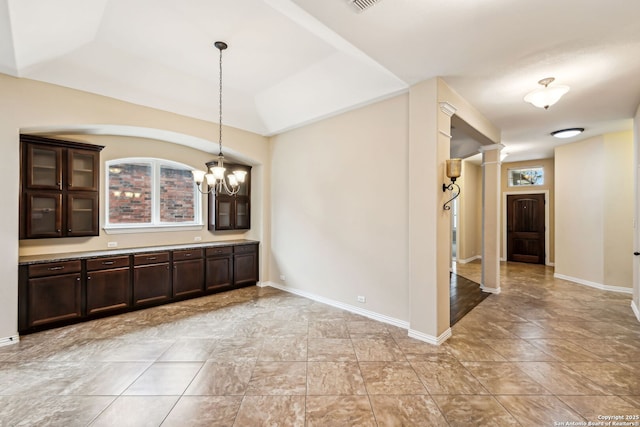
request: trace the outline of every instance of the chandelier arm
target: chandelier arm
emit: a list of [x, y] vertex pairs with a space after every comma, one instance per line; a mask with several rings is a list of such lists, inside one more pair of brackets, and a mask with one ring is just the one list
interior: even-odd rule
[[202, 194], [210, 194], [212, 192], [213, 188], [214, 187], [209, 187], [208, 191], [203, 191], [201, 188], [201, 187], [204, 183], [204, 180], [203, 183], [199, 184], [196, 184], [196, 187], [198, 191]]
[[234, 190], [233, 188], [231, 189], [229, 188], [226, 182], [226, 180], [222, 180], [221, 184], [221, 188], [223, 186], [225, 191], [230, 195], [232, 196], [238, 193], [240, 186], [238, 185]]

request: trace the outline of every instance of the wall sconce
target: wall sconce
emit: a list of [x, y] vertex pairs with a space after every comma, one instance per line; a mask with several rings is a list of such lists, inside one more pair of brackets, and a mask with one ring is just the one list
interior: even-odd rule
[[446, 159], [446, 173], [447, 177], [451, 179], [451, 183], [442, 185], [443, 192], [446, 192], [448, 190], [453, 192], [455, 188], [458, 191], [453, 193], [453, 197], [443, 204], [443, 210], [450, 210], [451, 208], [450, 203], [460, 195], [460, 189], [459, 185], [455, 183], [456, 179], [461, 176], [461, 158], [455, 158], [453, 159]]

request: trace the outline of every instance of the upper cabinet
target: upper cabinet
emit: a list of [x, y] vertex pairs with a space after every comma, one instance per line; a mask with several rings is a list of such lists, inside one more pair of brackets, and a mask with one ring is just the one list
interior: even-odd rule
[[242, 170], [247, 172], [244, 183], [240, 184], [240, 189], [236, 195], [230, 196], [223, 191], [222, 194], [216, 194], [212, 191], [209, 195], [209, 217], [208, 226], [209, 230], [221, 231], [226, 230], [246, 230], [250, 229], [250, 216], [251, 210], [250, 206], [251, 192], [251, 166], [224, 163], [229, 174], [236, 170]]
[[21, 172], [20, 239], [83, 236], [99, 235], [99, 198], [100, 156], [101, 146], [26, 135], [21, 135]]

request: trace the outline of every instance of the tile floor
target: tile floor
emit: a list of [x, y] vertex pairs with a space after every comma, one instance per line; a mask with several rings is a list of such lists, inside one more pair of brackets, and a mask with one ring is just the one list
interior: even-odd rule
[[[598, 421], [598, 416], [640, 415], [640, 324], [631, 312], [629, 295], [604, 292], [552, 278], [552, 268], [511, 263], [502, 267], [502, 294], [488, 297], [453, 327], [453, 337], [438, 348], [407, 337], [406, 331], [270, 288], [253, 287], [25, 336], [19, 344], [0, 348], [0, 426], [294, 426], [553, 426], [561, 422]], [[479, 264], [458, 266], [458, 273], [478, 281]]]

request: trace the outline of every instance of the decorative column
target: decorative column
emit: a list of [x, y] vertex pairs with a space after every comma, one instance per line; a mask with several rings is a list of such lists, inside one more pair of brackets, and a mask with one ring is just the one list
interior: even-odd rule
[[500, 206], [501, 184], [501, 170], [500, 151], [505, 147], [501, 144], [481, 146], [483, 175], [482, 234], [482, 266], [481, 289], [485, 292], [498, 294], [501, 292], [500, 285]]

